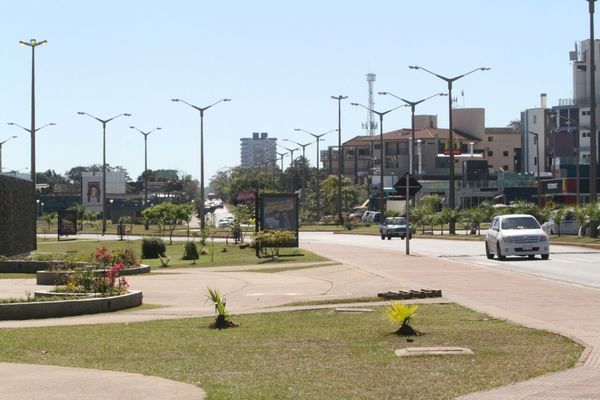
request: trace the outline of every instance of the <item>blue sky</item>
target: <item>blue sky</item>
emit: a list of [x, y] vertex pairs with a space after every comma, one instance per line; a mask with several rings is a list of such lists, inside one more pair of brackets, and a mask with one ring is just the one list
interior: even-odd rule
[[[305, 1], [75, 1], [56, 1], [4, 2], [0, 18], [0, 80], [0, 141], [15, 134], [20, 136], [3, 146], [3, 168], [18, 169], [30, 166], [28, 133], [5, 123], [14, 121], [29, 128], [31, 49], [18, 46], [18, 40], [48, 39], [48, 46], [36, 48], [37, 127], [51, 121], [58, 124], [37, 132], [37, 171], [52, 169], [61, 174], [73, 166], [102, 162], [102, 133], [100, 123], [76, 113], [83, 110], [104, 119], [126, 111], [133, 116], [112, 121], [107, 129], [107, 163], [125, 166], [134, 180], [144, 169], [143, 136], [129, 128], [130, 124], [146, 131], [158, 126], [164, 129], [149, 136], [148, 164], [150, 169], [171, 168], [199, 177], [199, 115], [193, 109], [169, 100], [175, 96], [202, 107], [226, 96], [233, 99], [208, 110], [205, 115], [205, 156], [206, 180], [220, 168], [240, 164], [240, 138], [251, 136], [252, 132], [268, 132], [270, 137], [289, 138], [305, 143], [313, 138], [293, 129], [301, 128], [318, 133], [337, 128], [337, 104], [330, 95], [349, 95], [342, 108], [342, 140], [359, 135], [367, 113], [349, 102], [368, 103], [365, 73], [377, 73], [375, 91], [389, 91], [414, 101], [446, 89], [445, 83], [424, 72], [409, 70], [408, 65], [417, 64], [443, 75], [455, 76], [481, 66], [492, 66], [492, 71], [475, 73], [455, 83], [454, 94], [468, 107], [486, 107], [486, 126], [504, 126], [525, 108], [538, 106], [540, 93], [547, 92], [549, 106], [573, 95], [569, 51], [589, 34], [586, 0], [503, 0], [357, 1], [351, 0]], [[438, 97], [419, 106], [417, 113], [438, 115], [439, 127], [447, 127], [447, 100]], [[384, 119], [384, 131], [410, 126], [410, 112], [399, 108]], [[375, 109], [386, 110], [400, 104], [393, 98], [376, 95]], [[338, 143], [335, 133], [328, 134], [324, 146]], [[312, 163], [317, 159], [313, 145], [306, 150]]]

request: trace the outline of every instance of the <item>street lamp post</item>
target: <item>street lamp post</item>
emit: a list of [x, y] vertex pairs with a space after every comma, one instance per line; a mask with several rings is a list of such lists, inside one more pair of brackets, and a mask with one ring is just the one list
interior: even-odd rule
[[204, 176], [204, 149], [203, 140], [204, 112], [208, 109], [221, 102], [228, 102], [232, 100], [228, 98], [224, 98], [213, 103], [205, 107], [199, 107], [191, 104], [179, 98], [175, 98], [170, 101], [177, 102], [181, 102], [187, 105], [196, 110], [200, 112], [200, 159], [201, 163], [200, 180], [200, 202], [201, 204], [199, 208], [200, 210], [200, 223], [202, 233], [205, 229], [205, 199]]
[[589, 4], [590, 24], [590, 52], [588, 69], [590, 78], [590, 161], [590, 181], [589, 186], [590, 198], [590, 202], [595, 202], [597, 199], [597, 184], [596, 180], [597, 156], [597, 137], [596, 114], [596, 98], [595, 77], [596, 73], [595, 60], [594, 21], [594, 11], [595, 0], [587, 0]]
[[417, 105], [426, 101], [434, 97], [441, 96], [447, 96], [447, 93], [438, 93], [425, 98], [418, 101], [410, 101], [400, 97], [390, 92], [379, 92], [380, 95], [389, 95], [398, 99], [402, 101], [406, 104], [411, 107], [411, 143], [409, 147], [409, 174], [412, 175], [414, 174], [414, 155], [415, 133], [415, 109]]
[[31, 127], [28, 131], [30, 132], [31, 136], [31, 165], [30, 170], [33, 184], [35, 190], [36, 180], [36, 174], [35, 151], [35, 133], [39, 130], [35, 128], [35, 47], [43, 45], [47, 45], [47, 40], [43, 40], [39, 42], [35, 39], [30, 39], [30, 42], [19, 41], [20, 46], [26, 46], [30, 47], [32, 51], [31, 86]]
[[[38, 128], [30, 129], [23, 126], [19, 124], [12, 122], [6, 123], [12, 126], [16, 126], [30, 133], [32, 143], [35, 143], [35, 134], [42, 129], [48, 126], [55, 126], [57, 123], [48, 123]], [[34, 186], [34, 191], [36, 186], [37, 181], [37, 177], [35, 171], [36, 166], [35, 165], [35, 161], [36, 155], [35, 150], [35, 146], [32, 146], [31, 153], [31, 165], [30, 169], [34, 171], [31, 175]]]
[[[347, 99], [347, 96], [340, 95], [336, 96], [331, 96], [331, 98], [338, 101], [338, 181], [337, 202], [338, 220], [343, 227], [342, 199], [342, 184], [344, 165], [344, 157], [342, 144], [341, 139], [341, 100]], [[331, 160], [329, 160], [330, 164], [331, 166]]]
[[538, 206], [542, 206], [543, 205], [542, 196], [541, 197], [542, 191], [541, 187], [540, 166], [539, 141], [539, 134], [535, 132], [530, 131], [526, 131], [535, 137], [536, 145], [536, 153], [537, 175], [537, 180], [538, 182], [537, 186]]
[[380, 181], [380, 198], [381, 196], [380, 208], [381, 222], [384, 222], [385, 210], [384, 202], [385, 204], [384, 189], [384, 165], [385, 159], [384, 152], [383, 129], [383, 116], [397, 109], [402, 107], [406, 107], [406, 105], [401, 105], [383, 112], [379, 112], [371, 109], [361, 104], [357, 103], [350, 103], [354, 106], [359, 106], [369, 111], [379, 115], [380, 121]]
[[[425, 68], [418, 66], [409, 66], [410, 69], [420, 70], [420, 69], [447, 82], [448, 87], [449, 109], [449, 140], [450, 144], [449, 161], [449, 199], [448, 204], [449, 208], [454, 209], [455, 207], [455, 177], [454, 154], [453, 129], [452, 120], [452, 86], [454, 82], [464, 77], [477, 71], [486, 71], [492, 69], [488, 67], [481, 67], [460, 75], [450, 78], [437, 74]], [[449, 224], [449, 233], [455, 235], [455, 221], [451, 220]]]
[[309, 134], [315, 138], [316, 144], [317, 153], [316, 166], [317, 171], [316, 176], [316, 199], [317, 217], [317, 221], [320, 221], [321, 216], [320, 199], [320, 178], [319, 147], [319, 143], [322, 137], [327, 134], [335, 131], [335, 129], [319, 134], [315, 134], [309, 131], [300, 128], [296, 128], [293, 130], [303, 132]]
[[150, 134], [151, 133], [158, 130], [160, 130], [163, 128], [157, 127], [147, 132], [142, 131], [134, 126], [130, 126], [130, 129], [134, 129], [141, 133], [144, 137], [144, 154], [145, 158], [144, 177], [144, 205], [148, 204], [148, 178], [147, 157], [147, 139]]
[[86, 112], [81, 112], [81, 111], [77, 113], [80, 115], [86, 115], [98, 121], [102, 124], [103, 130], [103, 165], [102, 169], [103, 173], [102, 206], [102, 237], [106, 232], [106, 169], [106, 127], [107, 123], [119, 117], [124, 116], [130, 117], [132, 115], [128, 113], [122, 113], [108, 119], [101, 119], [97, 117]]
[[301, 147], [302, 149], [303, 158], [307, 158], [305, 156], [305, 148], [313, 143], [314, 142], [305, 143], [307, 144], [302, 144], [298, 142], [288, 139], [282, 139], [282, 141], [288, 141], [293, 143]]
[[2, 148], [3, 144], [7, 142], [12, 139], [17, 138], [17, 136], [13, 136], [1, 142], [0, 143], [0, 173], [2, 173]]

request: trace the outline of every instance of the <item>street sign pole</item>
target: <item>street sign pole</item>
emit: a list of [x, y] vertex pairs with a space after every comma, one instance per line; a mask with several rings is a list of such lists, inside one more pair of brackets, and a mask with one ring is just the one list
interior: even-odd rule
[[405, 209], [407, 229], [406, 232], [406, 255], [410, 255], [410, 239], [411, 235], [410, 220], [410, 206], [409, 204], [411, 197], [415, 196], [420, 190], [422, 186], [417, 180], [413, 178], [411, 174], [407, 172], [401, 177], [397, 183], [393, 186], [399, 194], [404, 190], [405, 192]]

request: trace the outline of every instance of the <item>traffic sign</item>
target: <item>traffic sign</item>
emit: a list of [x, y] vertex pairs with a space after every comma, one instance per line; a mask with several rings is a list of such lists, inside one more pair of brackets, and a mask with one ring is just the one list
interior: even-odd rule
[[406, 194], [407, 178], [408, 180], [409, 192], [409, 196], [412, 197], [419, 192], [422, 186], [416, 179], [407, 172], [399, 179], [397, 183], [393, 185], [394, 188], [399, 194], [404, 195]]

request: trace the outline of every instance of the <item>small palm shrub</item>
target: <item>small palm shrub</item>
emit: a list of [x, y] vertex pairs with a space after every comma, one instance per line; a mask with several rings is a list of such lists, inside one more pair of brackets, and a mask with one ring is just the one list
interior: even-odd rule
[[394, 333], [404, 336], [408, 336], [419, 335], [419, 332], [410, 326], [410, 321], [412, 317], [414, 317], [419, 306], [415, 304], [411, 305], [407, 305], [399, 302], [395, 302], [387, 306], [385, 310], [388, 320], [395, 324], [401, 324], [400, 328]]
[[163, 240], [159, 238], [144, 238], [142, 241], [142, 259], [155, 259], [161, 257], [165, 257], [166, 250], [166, 246]]
[[218, 289], [207, 287], [208, 294], [207, 295], [207, 300], [209, 300], [213, 303], [215, 308], [216, 318], [215, 322], [211, 326], [212, 328], [219, 329], [223, 329], [231, 327], [236, 327], [237, 325], [227, 319], [230, 315], [229, 311], [226, 308], [226, 302], [221, 293]]

